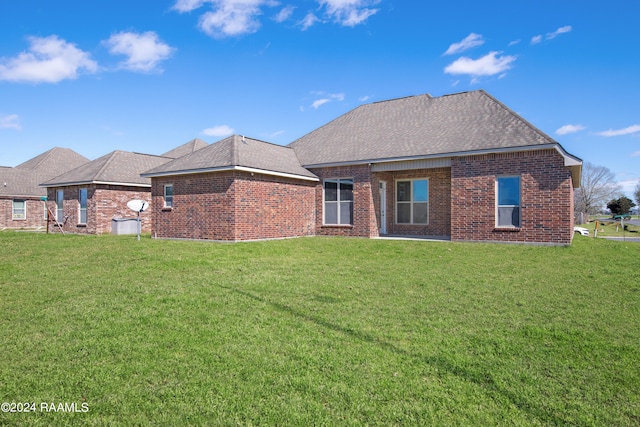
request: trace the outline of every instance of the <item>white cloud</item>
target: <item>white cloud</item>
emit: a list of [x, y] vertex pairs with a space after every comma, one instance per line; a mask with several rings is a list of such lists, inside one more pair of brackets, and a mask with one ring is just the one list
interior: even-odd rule
[[178, 11], [182, 13], [192, 11], [199, 8], [208, 1], [206, 0], [177, 0], [173, 8], [173, 9]]
[[598, 132], [597, 135], [606, 137], [621, 136], [632, 134], [639, 132], [640, 132], [640, 125], [633, 125], [626, 128], [621, 129], [617, 130], [613, 130], [611, 129], [606, 131]]
[[[256, 32], [260, 27], [260, 23], [256, 18], [262, 14], [261, 8], [265, 6], [276, 6], [280, 4], [273, 0], [177, 0], [173, 7], [173, 9], [181, 13], [190, 12], [208, 4], [211, 9], [200, 16], [199, 21], [199, 26], [202, 31], [213, 37], [219, 38], [237, 36]], [[292, 14], [293, 10], [286, 7], [277, 15], [276, 20], [281, 19], [288, 18], [287, 13]]]
[[[283, 6], [278, 0], [176, 0], [172, 9], [180, 13], [192, 12], [205, 6], [211, 9], [199, 15], [199, 28], [208, 35], [218, 38], [238, 36], [257, 32], [261, 26], [258, 17], [263, 14], [264, 8]], [[371, 16], [380, 10], [371, 7], [382, 0], [315, 0], [319, 5], [319, 9], [325, 8], [326, 19], [347, 26], [353, 27], [363, 23]], [[286, 5], [272, 19], [280, 24], [293, 16], [296, 6]], [[299, 23], [301, 28], [305, 30], [321, 20], [313, 12], [309, 12]]]
[[156, 33], [150, 31], [139, 34], [130, 32], [121, 32], [113, 35], [103, 43], [108, 46], [109, 52], [114, 55], [124, 55], [128, 58], [120, 64], [122, 68], [133, 71], [140, 72], [150, 72], [155, 70], [160, 71], [157, 66], [160, 62], [169, 58], [175, 49], [166, 44], [161, 41]]
[[537, 35], [533, 37], [532, 36], [531, 43], [533, 45], [537, 44], [545, 40], [550, 40], [558, 36], [558, 35], [570, 32], [572, 30], [572, 26], [564, 26], [559, 28], [555, 31], [550, 33], [547, 33], [544, 37], [541, 35]]
[[313, 92], [312, 94], [323, 97], [314, 101], [311, 105], [312, 108], [316, 109], [323, 105], [333, 101], [343, 101], [345, 98], [345, 94], [341, 93], [330, 94], [322, 92]]
[[234, 129], [226, 125], [220, 125], [209, 128], [202, 130], [202, 134], [209, 136], [220, 137], [228, 136], [234, 133]]
[[466, 74], [474, 76], [489, 76], [503, 73], [511, 68], [511, 64], [516, 60], [516, 56], [499, 56], [501, 52], [492, 51], [486, 55], [476, 60], [466, 57], [461, 57], [449, 65], [444, 69], [445, 73], [452, 74]]
[[558, 135], [564, 135], [578, 132], [583, 130], [586, 128], [582, 125], [572, 125], [568, 124], [563, 126], [558, 129], [554, 132]]
[[303, 31], [314, 25], [316, 22], [320, 22], [320, 20], [311, 12], [309, 12], [301, 22], [301, 26]]
[[287, 21], [292, 15], [296, 7], [294, 6], [289, 5], [289, 6], [284, 7], [279, 13], [275, 15], [274, 20], [279, 23], [281, 23]]
[[19, 116], [16, 114], [13, 114], [5, 116], [0, 116], [0, 129], [10, 129], [21, 130], [22, 128], [20, 123]]
[[260, 27], [260, 22], [255, 18], [261, 14], [260, 10], [257, 5], [234, 2], [227, 2], [213, 11], [203, 14], [200, 19], [200, 28], [207, 34], [214, 37], [219, 37], [238, 36], [256, 32]]
[[371, 16], [377, 13], [380, 9], [374, 9], [369, 7], [379, 2], [379, 0], [317, 0], [317, 1], [321, 7], [326, 7], [326, 13], [333, 21], [345, 26], [354, 26], [363, 23]]
[[481, 34], [471, 33], [460, 42], [451, 44], [447, 50], [443, 55], [451, 55], [460, 53], [470, 49], [477, 46], [484, 44], [484, 41]]
[[548, 40], [552, 39], [561, 34], [567, 33], [571, 31], [573, 27], [569, 26], [564, 26], [559, 28], [555, 31], [546, 35], [546, 37]]
[[637, 152], [633, 152], [631, 155], [631, 157], [639, 157], [640, 155], [640, 151], [635, 151]]
[[0, 80], [35, 83], [56, 83], [66, 79], [76, 79], [81, 70], [91, 73], [98, 72], [98, 64], [91, 59], [89, 54], [79, 49], [75, 45], [58, 38], [55, 34], [46, 38], [32, 37], [28, 38], [30, 45], [29, 51], [21, 53], [16, 57], [8, 60], [0, 61]]
[[331, 102], [331, 100], [327, 98], [322, 98], [324, 99], [319, 99], [313, 102], [311, 105], [312, 108], [316, 109], [325, 104]]

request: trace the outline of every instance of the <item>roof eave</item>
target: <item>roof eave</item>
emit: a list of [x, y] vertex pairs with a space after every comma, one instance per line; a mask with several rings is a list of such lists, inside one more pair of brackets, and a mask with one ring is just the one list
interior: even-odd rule
[[225, 166], [221, 167], [205, 168], [179, 170], [181, 171], [172, 171], [154, 172], [141, 174], [141, 176], [149, 178], [160, 177], [184, 175], [197, 174], [227, 171], [241, 171], [253, 173], [297, 179], [317, 182], [320, 178], [315, 177], [282, 172], [273, 171], [256, 168], [253, 168], [241, 166]]
[[152, 184], [140, 183], [114, 182], [104, 181], [99, 181], [94, 180], [90, 181], [81, 181], [69, 182], [53, 183], [47, 184], [49, 183], [40, 184], [39, 187], [49, 188], [56, 187], [63, 187], [83, 185], [89, 185], [93, 184], [100, 185], [112, 185], [134, 187], [146, 187], [150, 188]]
[[436, 154], [426, 155], [407, 156], [388, 158], [383, 158], [365, 159], [353, 161], [320, 163], [312, 164], [304, 164], [303, 167], [310, 169], [327, 167], [348, 166], [369, 164], [431, 159], [448, 158], [488, 154], [527, 151], [533, 151], [549, 149], [555, 149], [562, 155], [565, 160], [565, 166], [576, 166], [582, 164], [582, 160], [568, 153], [557, 143], [551, 143], [549, 144], [501, 148], [495, 148], [457, 152], [440, 153]]

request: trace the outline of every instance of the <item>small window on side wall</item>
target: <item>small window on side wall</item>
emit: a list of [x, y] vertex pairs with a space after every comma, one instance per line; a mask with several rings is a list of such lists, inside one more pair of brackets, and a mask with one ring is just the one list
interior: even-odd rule
[[173, 206], [173, 186], [172, 184], [168, 184], [164, 186], [164, 207], [167, 208], [172, 208]]
[[56, 218], [57, 222], [62, 223], [64, 223], [64, 191], [62, 190], [56, 190]]
[[22, 220], [26, 219], [26, 201], [22, 199], [14, 199], [12, 205], [12, 219], [15, 220]]
[[498, 177], [496, 181], [497, 199], [497, 206], [496, 221], [497, 227], [518, 228], [521, 226], [521, 181], [519, 176], [506, 176], [504, 177]]
[[87, 222], [87, 195], [88, 193], [86, 188], [81, 188], [79, 191], [79, 223], [82, 224], [86, 224]]

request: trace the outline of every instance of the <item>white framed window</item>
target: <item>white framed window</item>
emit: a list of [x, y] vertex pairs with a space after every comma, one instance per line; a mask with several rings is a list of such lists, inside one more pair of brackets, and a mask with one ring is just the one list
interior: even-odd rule
[[428, 179], [410, 179], [406, 180], [400, 180], [396, 181], [396, 224], [419, 224], [421, 225], [428, 224], [429, 216], [429, 192]]
[[166, 184], [164, 187], [164, 207], [167, 208], [172, 208], [173, 206], [173, 184]]
[[79, 223], [82, 224], [86, 224], [87, 222], [87, 197], [88, 193], [87, 188], [80, 188], [79, 193]]
[[518, 228], [521, 226], [521, 181], [520, 176], [504, 176], [496, 178], [496, 199], [497, 203], [496, 212], [496, 223], [497, 227]]
[[26, 201], [22, 199], [14, 199], [12, 205], [12, 219], [15, 220], [22, 220], [26, 219]]
[[354, 182], [352, 178], [337, 178], [335, 179], [326, 179], [323, 186], [324, 188], [323, 196], [324, 208], [324, 225], [353, 225], [353, 192]]
[[56, 214], [57, 222], [62, 223], [64, 222], [64, 191], [62, 190], [56, 190]]

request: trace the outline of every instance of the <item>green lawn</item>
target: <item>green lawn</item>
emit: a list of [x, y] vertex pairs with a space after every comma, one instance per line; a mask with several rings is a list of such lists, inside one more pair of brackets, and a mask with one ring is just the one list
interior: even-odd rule
[[[36, 413], [0, 413], [0, 425], [300, 425], [399, 425], [485, 426], [506, 425], [639, 426], [640, 417], [640, 244], [576, 237], [571, 247], [554, 247], [328, 238], [311, 238], [235, 244], [153, 240], [147, 236], [137, 242], [134, 236], [83, 236], [6, 232], [0, 234], [0, 402], [35, 402]], [[77, 413], [41, 411], [42, 404], [74, 403]]]

